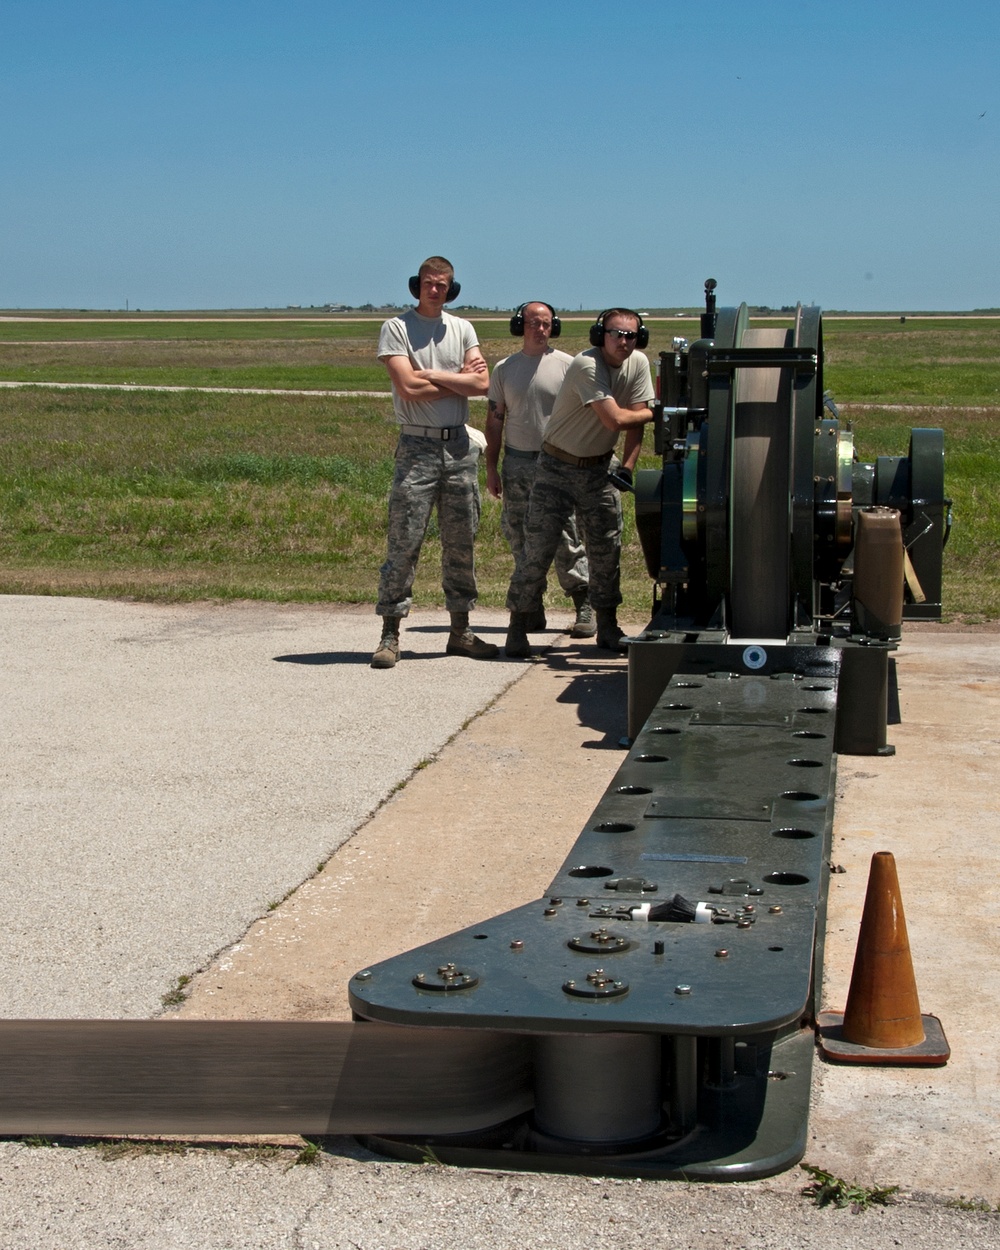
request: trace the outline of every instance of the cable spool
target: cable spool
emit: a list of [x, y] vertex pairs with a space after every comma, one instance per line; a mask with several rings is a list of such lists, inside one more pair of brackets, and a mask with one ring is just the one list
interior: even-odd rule
[[661, 1038], [656, 1034], [595, 1034], [567, 1033], [537, 1038], [535, 1046], [535, 1125], [545, 1135], [572, 1142], [608, 1145], [647, 1138], [657, 1131], [661, 1118]]
[[[786, 638], [790, 627], [790, 421], [791, 369], [751, 368], [736, 371], [730, 493], [730, 578], [728, 623], [732, 638]], [[791, 330], [767, 328], [745, 330], [742, 337], [741, 347], [790, 347]]]

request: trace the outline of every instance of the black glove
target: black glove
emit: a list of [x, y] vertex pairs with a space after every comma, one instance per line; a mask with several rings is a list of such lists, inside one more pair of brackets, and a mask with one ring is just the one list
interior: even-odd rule
[[609, 477], [612, 484], [620, 491], [624, 493], [633, 491], [633, 475], [632, 470], [622, 466], [614, 471], [609, 473]]

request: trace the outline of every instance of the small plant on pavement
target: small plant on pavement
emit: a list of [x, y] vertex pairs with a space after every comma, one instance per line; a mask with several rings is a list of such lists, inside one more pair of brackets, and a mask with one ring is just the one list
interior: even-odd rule
[[813, 1199], [817, 1206], [834, 1205], [838, 1207], [849, 1207], [856, 1214], [875, 1205], [884, 1206], [892, 1203], [899, 1187], [865, 1186], [839, 1178], [815, 1166], [800, 1164], [801, 1168], [813, 1179], [802, 1191], [804, 1195]]
[[302, 1147], [294, 1157], [289, 1167], [300, 1166], [314, 1166], [320, 1162], [322, 1154], [321, 1145], [317, 1142], [306, 1138]]
[[179, 1006], [186, 1000], [188, 992], [187, 987], [190, 983], [191, 977], [187, 975], [182, 975], [177, 978], [175, 985], [162, 996], [161, 1001], [164, 1008], [170, 1008]]

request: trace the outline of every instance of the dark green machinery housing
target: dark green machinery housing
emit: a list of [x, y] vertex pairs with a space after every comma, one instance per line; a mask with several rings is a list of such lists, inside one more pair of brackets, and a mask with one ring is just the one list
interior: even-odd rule
[[[751, 327], [746, 306], [715, 310], [715, 280], [708, 280], [700, 340], [674, 339], [673, 351], [660, 353], [654, 443], [663, 468], [636, 474], [636, 522], [646, 563], [655, 585], [653, 620], [630, 654], [630, 734], [638, 733], [671, 667], [670, 650], [679, 643], [717, 643], [721, 640], [824, 641], [843, 648], [874, 647], [884, 660], [904, 618], [940, 618], [942, 555], [950, 524], [949, 500], [945, 498], [943, 431], [915, 428], [907, 456], [881, 456], [869, 463], [857, 458], [852, 432], [823, 388], [822, 318], [818, 307], [797, 308], [792, 328]], [[839, 750], [875, 737], [884, 745], [883, 708], [863, 698], [870, 711], [838, 716]], [[880, 664], [854, 657], [847, 662], [868, 678]], [[864, 577], [855, 577], [860, 537]], [[896, 560], [902, 560], [903, 578], [895, 577]]]

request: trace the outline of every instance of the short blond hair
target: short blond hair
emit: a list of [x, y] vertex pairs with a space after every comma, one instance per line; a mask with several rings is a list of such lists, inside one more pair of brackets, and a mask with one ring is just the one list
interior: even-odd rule
[[423, 261], [418, 270], [418, 280], [422, 279], [425, 273], [442, 274], [447, 274], [450, 279], [454, 278], [454, 267], [450, 261], [441, 256], [432, 256]]

